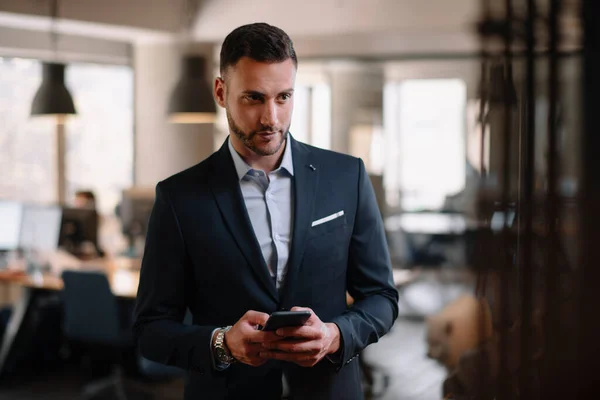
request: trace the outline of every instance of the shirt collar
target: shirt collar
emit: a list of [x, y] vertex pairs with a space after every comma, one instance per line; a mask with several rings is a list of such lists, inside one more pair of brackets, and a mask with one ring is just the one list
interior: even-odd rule
[[[231, 155], [234, 162], [235, 167], [239, 180], [242, 180], [245, 175], [250, 171], [254, 169], [248, 165], [237, 152], [234, 148], [229, 137], [228, 138], [228, 147]], [[292, 154], [291, 147], [290, 135], [288, 133], [286, 141], [284, 152], [281, 164], [278, 169], [284, 169], [292, 176], [294, 175]]]

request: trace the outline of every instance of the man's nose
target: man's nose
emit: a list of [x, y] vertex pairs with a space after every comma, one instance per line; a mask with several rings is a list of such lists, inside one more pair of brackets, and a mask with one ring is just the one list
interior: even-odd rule
[[269, 101], [264, 104], [263, 112], [261, 116], [261, 124], [265, 126], [272, 127], [277, 127], [277, 106], [274, 101]]

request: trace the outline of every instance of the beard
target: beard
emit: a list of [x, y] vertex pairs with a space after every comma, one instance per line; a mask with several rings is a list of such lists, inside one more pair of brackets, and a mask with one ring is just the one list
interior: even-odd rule
[[[285, 142], [287, 138], [290, 125], [288, 125], [285, 129], [281, 130], [276, 129], [276, 127], [272, 126], [261, 125], [259, 129], [248, 132], [245, 132], [238, 126], [230, 113], [229, 109], [226, 108], [226, 114], [230, 131], [241, 141], [244, 146], [256, 154], [262, 156], [270, 156], [277, 153]], [[279, 140], [274, 145], [270, 146], [260, 147], [254, 140], [260, 132], [277, 132], [278, 136], [275, 140]]]

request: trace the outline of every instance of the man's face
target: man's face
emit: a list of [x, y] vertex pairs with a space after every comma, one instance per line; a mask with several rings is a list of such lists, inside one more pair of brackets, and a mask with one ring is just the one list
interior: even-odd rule
[[215, 97], [220, 106], [225, 107], [230, 130], [239, 141], [248, 149], [257, 155], [264, 156], [274, 155], [280, 150], [286, 138], [290, 126], [293, 108], [293, 90], [295, 82], [296, 68], [291, 59], [277, 63], [270, 63], [258, 62], [243, 56], [234, 67], [229, 67], [225, 74], [224, 80], [217, 77], [215, 84]]

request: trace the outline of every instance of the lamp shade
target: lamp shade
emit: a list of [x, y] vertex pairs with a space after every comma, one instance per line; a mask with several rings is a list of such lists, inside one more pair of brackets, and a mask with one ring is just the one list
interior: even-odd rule
[[76, 114], [74, 103], [70, 93], [65, 85], [65, 65], [56, 63], [43, 63], [43, 77], [42, 82], [34, 97], [31, 109], [31, 116], [49, 115], [64, 116], [70, 114]]
[[182, 69], [180, 78], [173, 91], [168, 105], [169, 121], [175, 123], [213, 123], [216, 119], [216, 107], [211, 90], [205, 79], [205, 60], [199, 56], [186, 56], [182, 61]]

